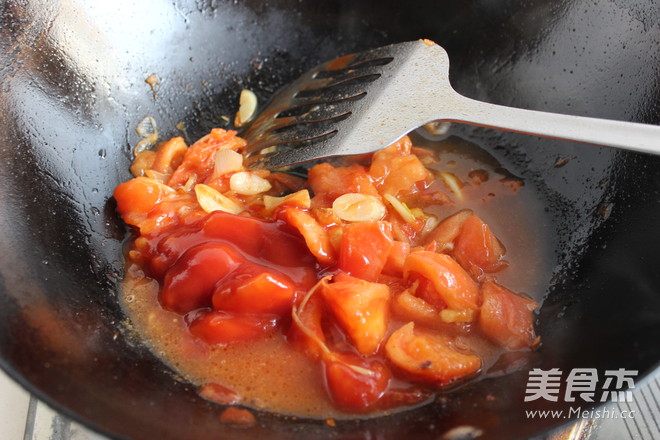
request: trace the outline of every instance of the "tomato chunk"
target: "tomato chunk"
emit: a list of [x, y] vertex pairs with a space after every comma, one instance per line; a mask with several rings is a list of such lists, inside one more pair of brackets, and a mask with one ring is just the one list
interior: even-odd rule
[[360, 413], [367, 412], [376, 406], [378, 402], [386, 392], [391, 378], [391, 373], [384, 364], [378, 361], [368, 361], [354, 355], [334, 355], [324, 360], [326, 386], [329, 394], [334, 403], [343, 410]]
[[392, 309], [395, 315], [401, 319], [408, 321], [412, 321], [429, 327], [433, 327], [442, 323], [439, 310], [435, 307], [427, 302], [423, 299], [416, 296], [406, 290], [395, 296], [392, 302]]
[[172, 187], [185, 184], [191, 177], [195, 178], [198, 183], [203, 183], [211, 174], [213, 170], [215, 158], [215, 153], [222, 148], [228, 148], [234, 150], [239, 150], [245, 147], [246, 141], [236, 136], [236, 132], [232, 130], [226, 131], [222, 129], [215, 128], [207, 135], [201, 138], [185, 151], [182, 163], [177, 168], [167, 183]]
[[217, 243], [207, 243], [195, 246], [186, 251], [181, 257], [167, 272], [164, 278], [163, 287], [160, 294], [161, 305], [166, 309], [183, 314], [199, 308], [210, 306], [212, 293], [216, 283], [237, 268], [245, 260], [238, 252], [228, 245]]
[[276, 327], [278, 322], [277, 317], [265, 315], [260, 316], [256, 315], [237, 315], [221, 311], [210, 311], [201, 314], [201, 316], [195, 318], [189, 325], [189, 329], [192, 334], [210, 344], [225, 344], [253, 339], [267, 334], [273, 331]]
[[318, 208], [330, 208], [335, 199], [344, 194], [351, 193], [360, 193], [375, 196], [379, 195], [364, 167], [356, 164], [346, 167], [335, 167], [328, 163], [321, 163], [311, 168], [308, 173], [308, 183], [315, 195], [312, 201], [312, 206]]
[[120, 184], [115, 189], [113, 194], [117, 204], [117, 209], [127, 223], [135, 225], [131, 220], [130, 214], [145, 214], [152, 210], [163, 198], [169, 188], [151, 179], [144, 177], [137, 177]]
[[414, 323], [410, 322], [397, 330], [391, 335], [385, 346], [386, 354], [389, 360], [397, 367], [408, 374], [414, 379], [436, 385], [442, 386], [477, 373], [481, 367], [481, 360], [475, 355], [460, 352], [453, 348], [451, 339], [443, 335], [415, 329]]
[[365, 281], [340, 272], [334, 278], [334, 282], [323, 285], [322, 291], [324, 299], [339, 323], [350, 338], [359, 352], [366, 355], [375, 353], [379, 347], [386, 334], [389, 317], [389, 311], [390, 291], [387, 285]]
[[479, 318], [479, 323], [485, 335], [494, 342], [510, 350], [514, 350], [532, 346], [536, 337], [533, 324], [534, 317], [533, 312], [539, 304], [530, 298], [514, 293], [491, 280], [487, 280], [482, 284], [483, 303]]
[[460, 233], [462, 227], [466, 220], [473, 215], [473, 211], [468, 209], [464, 209], [453, 214], [442, 220], [424, 239], [428, 242], [436, 241], [437, 250], [440, 252], [451, 250], [454, 248], [454, 242]]
[[312, 215], [305, 211], [291, 208], [285, 208], [280, 211], [279, 216], [301, 233], [310, 251], [317, 259], [321, 263], [327, 265], [333, 265], [336, 260], [336, 255], [329, 236], [327, 232]]
[[481, 276], [484, 272], [489, 273], [497, 272], [509, 264], [503, 258], [505, 251], [504, 247], [495, 236], [487, 225], [477, 215], [472, 215], [465, 220], [454, 246], [454, 254], [458, 262], [477, 277]]
[[402, 277], [403, 273], [405, 260], [411, 249], [410, 243], [402, 241], [395, 240], [389, 253], [384, 267], [383, 268], [383, 273], [389, 275], [398, 277]]
[[429, 251], [417, 251], [409, 253], [404, 266], [404, 272], [408, 277], [410, 273], [415, 273], [425, 278], [431, 282], [435, 292], [444, 303], [452, 310], [463, 313], [466, 321], [472, 320], [474, 313], [479, 308], [480, 294], [478, 286], [464, 269], [448, 255]]
[[338, 266], [339, 269], [353, 276], [369, 281], [376, 281], [384, 268], [393, 245], [391, 223], [379, 221], [377, 222], [361, 222], [346, 225], [343, 230]]
[[252, 264], [247, 264], [236, 270], [217, 285], [213, 294], [212, 299], [214, 309], [240, 313], [273, 314], [283, 316], [291, 310], [296, 292], [295, 286], [288, 277], [265, 269], [264, 267]]

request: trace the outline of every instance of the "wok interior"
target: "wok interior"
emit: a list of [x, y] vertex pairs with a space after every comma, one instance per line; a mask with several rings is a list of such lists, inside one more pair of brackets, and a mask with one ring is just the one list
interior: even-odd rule
[[[558, 259], [537, 326], [544, 342], [541, 350], [525, 357], [522, 372], [469, 384], [439, 399], [436, 404], [392, 417], [327, 426], [323, 423], [258, 414], [259, 426], [241, 432], [219, 423], [220, 408], [198, 398], [193, 387], [179, 380], [133, 334], [117, 304], [117, 284], [122, 275], [121, 249], [127, 233], [115, 213], [111, 195], [115, 184], [127, 179], [132, 147], [139, 139], [133, 128], [147, 115], [157, 119], [161, 138], [179, 134], [175, 126], [183, 120], [188, 141], [223, 123], [219, 115], [233, 117], [240, 89], [249, 87], [264, 102], [273, 92], [315, 64], [343, 54], [403, 40], [429, 37], [447, 49], [452, 63], [450, 77], [456, 89], [467, 96], [504, 105], [660, 124], [658, 70], [660, 33], [642, 0], [626, 7], [582, 1], [561, 3], [475, 0], [448, 4], [428, 0], [413, 7], [394, 1], [353, 2], [241, 1], [168, 2], [144, 1], [117, 9], [102, 2], [38, 1], [3, 5], [0, 30], [6, 50], [2, 57], [0, 176], [0, 226], [0, 365], [45, 402], [101, 431], [129, 438], [322, 438], [327, 437], [436, 438], [454, 426], [471, 425], [484, 431], [484, 438], [524, 438], [540, 432], [561, 421], [524, 418], [524, 409], [568, 407], [569, 403], [523, 402], [527, 370], [532, 367], [570, 369], [574, 367], [652, 371], [658, 359], [660, 275], [657, 270], [660, 169], [659, 158], [470, 127], [454, 126], [453, 133], [484, 146], [493, 156], [538, 189], [546, 201], [550, 222], [541, 226], [553, 239]], [[154, 93], [144, 81], [153, 72], [161, 79]]]

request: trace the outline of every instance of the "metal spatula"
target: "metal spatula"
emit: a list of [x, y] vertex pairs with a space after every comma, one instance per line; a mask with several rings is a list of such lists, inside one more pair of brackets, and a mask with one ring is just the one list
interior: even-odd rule
[[439, 120], [452, 121], [554, 138], [660, 154], [660, 126], [557, 114], [506, 107], [473, 100], [458, 94], [451, 87], [448, 76], [449, 60], [445, 49], [430, 41], [422, 40], [396, 44], [342, 57], [315, 67], [276, 95], [243, 135], [248, 141], [248, 165], [253, 168], [274, 168], [322, 158], [371, 152], [390, 144], [405, 134], [429, 122]]

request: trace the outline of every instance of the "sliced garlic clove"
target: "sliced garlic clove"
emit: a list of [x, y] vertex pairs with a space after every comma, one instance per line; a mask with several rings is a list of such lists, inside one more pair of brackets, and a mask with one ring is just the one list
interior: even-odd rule
[[236, 127], [240, 127], [252, 119], [256, 111], [258, 101], [256, 96], [251, 90], [243, 89], [240, 94], [239, 101], [239, 109], [235, 117], [234, 124]]
[[301, 209], [309, 209], [311, 206], [311, 198], [307, 189], [304, 189], [282, 197], [277, 197], [265, 195], [263, 199], [266, 210], [271, 211], [282, 204], [286, 203]]
[[241, 172], [238, 172], [232, 175], [230, 179], [230, 186], [231, 190], [238, 194], [247, 195], [256, 195], [267, 191], [272, 188], [269, 181], [253, 173], [245, 171]]
[[208, 213], [215, 211], [221, 211], [236, 214], [240, 213], [242, 211], [242, 207], [234, 201], [225, 196], [215, 189], [205, 184], [197, 184], [194, 188], [198, 202], [204, 211]]
[[340, 219], [347, 221], [356, 222], [377, 221], [382, 219], [386, 213], [386, 209], [382, 202], [376, 197], [359, 193], [348, 193], [337, 198], [333, 203], [333, 209]]

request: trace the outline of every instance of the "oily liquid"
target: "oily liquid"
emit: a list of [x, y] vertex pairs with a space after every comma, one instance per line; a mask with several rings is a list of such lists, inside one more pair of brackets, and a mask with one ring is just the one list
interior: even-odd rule
[[[199, 386], [210, 383], [222, 384], [240, 395], [242, 405], [281, 414], [313, 418], [355, 418], [355, 414], [347, 414], [335, 408], [326, 393], [320, 364], [291, 347], [281, 331], [262, 339], [225, 346], [211, 346], [195, 338], [188, 332], [182, 316], [162, 309], [158, 302], [158, 283], [144, 276], [140, 269], [134, 265], [129, 267], [122, 287], [121, 302], [130, 320], [130, 325], [161, 359], [188, 381]], [[440, 186], [456, 202], [452, 206], [430, 206], [424, 211], [441, 219], [465, 208], [471, 209], [485, 221], [507, 249], [505, 257], [509, 262], [509, 267], [496, 274], [498, 282], [515, 292], [523, 292], [540, 302], [549, 279], [552, 260], [546, 241], [548, 222], [544, 220], [543, 204], [532, 188], [525, 185], [505, 170], [486, 152], [473, 145], [457, 139], [436, 143], [415, 139], [415, 145], [432, 149], [440, 154], [441, 162], [430, 167], [435, 170], [454, 174], [464, 184], [461, 189], [462, 197]], [[459, 337], [456, 343], [480, 354], [483, 362], [482, 372], [487, 374], [500, 357], [503, 351], [487, 341], [475, 330]], [[384, 413], [371, 413], [370, 418]], [[435, 185], [445, 185], [439, 179]]]

